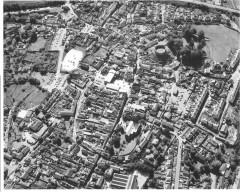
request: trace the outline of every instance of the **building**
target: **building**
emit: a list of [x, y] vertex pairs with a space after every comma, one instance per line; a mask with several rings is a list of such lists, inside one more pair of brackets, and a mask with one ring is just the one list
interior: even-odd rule
[[115, 189], [127, 189], [130, 181], [130, 175], [127, 175], [114, 173], [113, 178], [110, 184], [111, 187]]
[[43, 122], [37, 119], [36, 120], [32, 126], [31, 125], [30, 130], [34, 132], [38, 132], [42, 127], [43, 126]]
[[223, 6], [223, 0], [214, 0], [214, 4], [219, 6]]
[[105, 85], [107, 83], [110, 83], [112, 80], [116, 72], [116, 71], [111, 69], [105, 78], [104, 81]]
[[235, 88], [230, 100], [229, 101], [230, 104], [233, 105], [234, 105], [235, 101], [237, 97], [237, 95], [239, 95], [240, 86], [240, 82], [238, 82], [237, 86], [235, 87], [237, 88]]
[[126, 132], [126, 136], [127, 134], [128, 136], [138, 131], [139, 125], [140, 124], [136, 124], [132, 121], [131, 120], [127, 127], [125, 131]]
[[112, 178], [113, 174], [113, 168], [110, 168], [106, 170], [104, 174], [105, 178], [109, 179]]

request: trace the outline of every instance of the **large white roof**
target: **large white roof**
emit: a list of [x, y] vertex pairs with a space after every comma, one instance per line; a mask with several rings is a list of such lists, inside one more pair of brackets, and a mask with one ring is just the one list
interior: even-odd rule
[[75, 50], [73, 49], [69, 51], [65, 57], [63, 62], [62, 63], [62, 70], [65, 71], [71, 71], [78, 68], [78, 65], [81, 60], [82, 60], [83, 56], [83, 52], [81, 51]]

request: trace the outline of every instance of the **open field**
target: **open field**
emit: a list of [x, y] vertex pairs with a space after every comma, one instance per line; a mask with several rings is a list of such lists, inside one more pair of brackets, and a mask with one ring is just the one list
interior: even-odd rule
[[7, 88], [7, 90], [4, 95], [4, 104], [9, 107], [11, 107], [13, 104], [13, 99], [16, 101], [20, 101], [24, 99], [27, 95], [27, 97], [23, 103], [22, 103], [20, 108], [23, 109], [27, 109], [33, 107], [37, 105], [46, 97], [47, 93], [45, 91], [44, 93], [36, 87], [27, 82], [26, 84], [22, 85], [11, 85], [11, 86]]
[[211, 58], [216, 61], [222, 62], [226, 61], [227, 58], [232, 47], [233, 48], [240, 48], [240, 41], [239, 43], [240, 36], [237, 32], [221, 25], [208, 25], [210, 26], [202, 25], [192, 25], [192, 27], [197, 29], [197, 31], [203, 30], [205, 32], [205, 36], [209, 38], [210, 40], [211, 41], [207, 42], [207, 46], [204, 48], [207, 54]]

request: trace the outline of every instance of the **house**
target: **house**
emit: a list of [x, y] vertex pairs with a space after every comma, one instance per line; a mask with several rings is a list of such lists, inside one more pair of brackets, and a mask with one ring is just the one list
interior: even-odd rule
[[68, 169], [65, 174], [66, 177], [71, 177], [73, 173], [73, 170], [72, 169]]
[[70, 184], [76, 187], [78, 187], [80, 183], [81, 182], [77, 180], [72, 178], [67, 178], [66, 181]]
[[227, 163], [223, 163], [220, 168], [219, 171], [222, 175], [224, 175], [227, 169]]
[[112, 178], [113, 174], [113, 168], [110, 168], [106, 170], [104, 174], [104, 177], [108, 179]]
[[13, 157], [9, 154], [8, 153], [4, 153], [4, 159], [9, 160], [7, 161], [11, 161]]
[[102, 176], [100, 176], [97, 181], [96, 183], [96, 187], [99, 188], [101, 188], [103, 184], [104, 180], [104, 177]]
[[43, 122], [39, 120], [36, 120], [34, 124], [30, 127], [30, 130], [34, 132], [38, 132], [42, 127], [43, 126]]
[[53, 174], [54, 178], [59, 179], [61, 180], [63, 177], [63, 175], [57, 172], [56, 172]]

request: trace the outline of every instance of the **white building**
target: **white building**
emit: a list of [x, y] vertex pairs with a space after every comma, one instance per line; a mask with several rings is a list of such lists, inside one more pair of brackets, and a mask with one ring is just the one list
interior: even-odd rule
[[116, 72], [116, 71], [111, 69], [105, 78], [104, 82], [106, 83], [110, 83], [112, 80]]

